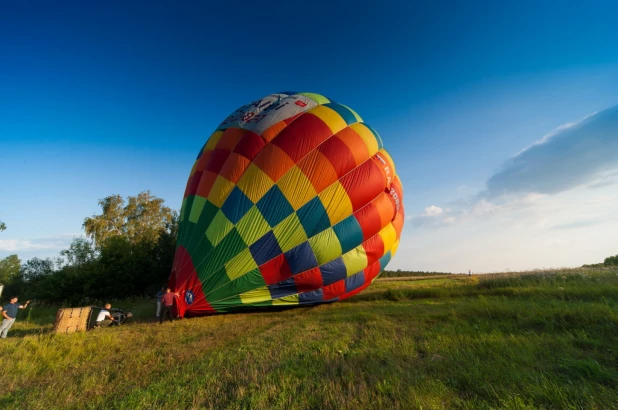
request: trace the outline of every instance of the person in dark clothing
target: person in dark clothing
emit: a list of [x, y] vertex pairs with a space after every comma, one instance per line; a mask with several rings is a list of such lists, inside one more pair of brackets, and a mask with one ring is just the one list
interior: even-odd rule
[[160, 319], [159, 323], [162, 324], [165, 317], [167, 316], [170, 322], [173, 321], [172, 313], [172, 309], [174, 302], [175, 298], [179, 296], [179, 293], [171, 292], [171, 288], [167, 288], [165, 293], [162, 298], [163, 311], [162, 312], [159, 319]]
[[29, 300], [23, 305], [17, 303], [19, 298], [15, 296], [10, 299], [10, 303], [4, 306], [2, 312], [3, 321], [0, 327], [0, 338], [6, 338], [8, 332], [12, 326], [15, 321], [17, 315], [18, 309], [23, 309], [27, 307], [30, 302]]

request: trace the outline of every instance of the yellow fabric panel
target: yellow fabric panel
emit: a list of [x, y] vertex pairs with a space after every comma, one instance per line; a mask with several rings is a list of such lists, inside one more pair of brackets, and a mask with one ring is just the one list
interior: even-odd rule
[[307, 112], [320, 118], [331, 130], [333, 135], [337, 133], [348, 126], [343, 118], [335, 111], [323, 105], [319, 105]]
[[294, 210], [298, 210], [303, 205], [316, 196], [316, 192], [311, 182], [298, 167], [294, 166], [277, 182], [279, 188], [292, 206]]
[[229, 232], [233, 228], [233, 224], [227, 219], [220, 209], [216, 214], [213, 220], [209, 226], [206, 231], [206, 235], [208, 239], [214, 246], [218, 245], [221, 241]]
[[396, 240], [397, 240], [396, 235], [396, 231], [392, 223], [390, 223], [380, 231], [379, 234], [383, 240], [385, 253], [389, 251], [393, 246]]
[[197, 223], [204, 207], [207, 201], [206, 199], [200, 196], [195, 196], [194, 199], [191, 210], [190, 209], [189, 221], [193, 223]]
[[299, 303], [299, 296], [300, 295], [296, 294], [295, 295], [291, 295], [287, 296], [281, 298], [273, 299], [273, 306], [278, 305], [298, 305]]
[[253, 208], [248, 211], [236, 225], [236, 228], [243, 240], [247, 245], [251, 245], [267, 233], [271, 229], [268, 223], [255, 205]]
[[234, 187], [234, 183], [219, 175], [216, 179], [210, 192], [208, 196], [208, 200], [212, 203], [220, 209], [227, 198]]
[[214, 150], [216, 146], [221, 138], [224, 132], [225, 131], [215, 131], [208, 140], [206, 146], [203, 151], [205, 151]]
[[258, 267], [248, 247], [225, 264], [225, 270], [227, 275], [231, 281], [236, 279], [240, 277]]
[[348, 277], [355, 274], [366, 268], [368, 265], [366, 251], [362, 245], [355, 248], [343, 255], [342, 254], [342, 259], [346, 268], [346, 273]]
[[267, 287], [265, 286], [260, 288], [239, 294], [243, 304], [247, 304], [258, 303], [267, 301], [272, 300], [270, 293]]
[[327, 263], [342, 255], [342, 249], [340, 243], [333, 229], [330, 228], [309, 239], [309, 242], [319, 265]]
[[341, 221], [353, 213], [353, 207], [348, 195], [344, 188], [339, 182], [335, 182], [319, 194], [319, 197], [328, 214], [331, 225], [333, 225]]
[[360, 123], [356, 123], [349, 126], [363, 139], [368, 149], [370, 157], [371, 156], [378, 152], [378, 148], [379, 146], [377, 141], [374, 135], [364, 124]]
[[274, 183], [259, 167], [252, 163], [238, 182], [237, 185], [243, 192], [253, 203], [257, 203], [274, 184]]
[[277, 240], [279, 245], [283, 252], [286, 252], [295, 247], [307, 241], [307, 236], [301, 223], [296, 214], [294, 213], [286, 218], [275, 227], [273, 228], [273, 232]]
[[399, 238], [393, 245], [394, 246], [390, 249], [391, 253], [391, 260], [394, 257], [398, 249], [400, 242]]

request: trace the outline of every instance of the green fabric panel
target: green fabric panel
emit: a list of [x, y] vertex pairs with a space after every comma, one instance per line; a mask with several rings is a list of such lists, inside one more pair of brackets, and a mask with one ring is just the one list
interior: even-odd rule
[[221, 242], [228, 233], [234, 226], [226, 217], [220, 209], [216, 214], [213, 220], [206, 230], [206, 235], [211, 243], [216, 246]]
[[189, 221], [194, 223], [198, 223], [197, 222], [201, 214], [203, 208], [207, 200], [204, 198], [200, 196], [194, 196], [194, 199], [192, 207], [189, 216]]
[[234, 310], [234, 308], [238, 309], [239, 306], [243, 306], [241, 300], [239, 296], [235, 295], [223, 300], [213, 303], [209, 302], [210, 304], [216, 311], [224, 313], [225, 312], [229, 312]]
[[[191, 234], [186, 239], [184, 246], [193, 257], [196, 248], [203, 242], [208, 241], [205, 236], [206, 230], [214, 218], [218, 210], [216, 206], [208, 201], [207, 201], [203, 208], [199, 219], [191, 231]], [[194, 255], [200, 257], [204, 254]]]
[[321, 105], [321, 104], [325, 104], [330, 103], [329, 99], [321, 95], [314, 93], [299, 93], [297, 94], [302, 95], [311, 99], [317, 103]]
[[[218, 284], [213, 287], [214, 290], [207, 294], [206, 298], [210, 303], [219, 301], [228, 297], [231, 295], [236, 295], [259, 288], [266, 285], [259, 269], [255, 269], [233, 281], [229, 281], [226, 276], [225, 278], [221, 278]], [[224, 282], [227, 278], [227, 283]]]
[[247, 247], [234, 227], [228, 234], [213, 250], [203, 263], [198, 269], [199, 276], [203, 284], [203, 289], [205, 293], [211, 291], [222, 276], [228, 277], [223, 265]]

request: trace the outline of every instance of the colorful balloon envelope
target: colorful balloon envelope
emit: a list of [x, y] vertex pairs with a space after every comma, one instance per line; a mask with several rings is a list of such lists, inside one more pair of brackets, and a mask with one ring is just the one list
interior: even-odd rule
[[200, 151], [191, 171], [184, 195], [177, 246], [170, 282], [172, 290], [179, 292], [177, 311], [180, 316], [192, 316], [266, 306], [300, 306], [340, 301], [360, 292], [371, 284], [395, 254], [404, 222], [402, 187], [391, 158], [378, 135], [356, 112], [321, 95], [310, 93], [285, 92], [270, 95], [239, 108], [221, 123]]

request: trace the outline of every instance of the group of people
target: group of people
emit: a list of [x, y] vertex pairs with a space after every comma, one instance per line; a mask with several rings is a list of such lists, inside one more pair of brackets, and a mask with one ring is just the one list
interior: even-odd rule
[[14, 323], [17, 317], [18, 310], [28, 307], [30, 302], [29, 300], [23, 305], [18, 303], [18, 296], [13, 296], [15, 297], [11, 297], [9, 303], [2, 307], [0, 307], [1, 314], [3, 319], [0, 325], [0, 338], [5, 339], [7, 336], [8, 332]]
[[[10, 298], [10, 302], [4, 306], [0, 307], [0, 311], [3, 319], [0, 325], [0, 338], [5, 339], [7, 336], [8, 332], [14, 323], [17, 317], [18, 310], [27, 308], [30, 302], [30, 299], [23, 305], [18, 303], [18, 297], [16, 296]], [[173, 322], [172, 310], [175, 298], [179, 296], [179, 292], [172, 292], [170, 288], [162, 287], [160, 291], [156, 294], [157, 303], [156, 318], [159, 319], [159, 324], [162, 324], [164, 319], [167, 318]], [[111, 312], [111, 304], [107, 303], [100, 311], [96, 319], [95, 327], [108, 327], [117, 323]]]
[[[172, 310], [175, 298], [180, 295], [176, 292], [172, 292], [170, 288], [162, 287], [160, 291], [156, 295], [157, 304], [156, 317], [162, 325], [164, 318], [168, 317], [169, 321], [173, 321]], [[116, 322], [111, 312], [111, 304], [107, 303], [97, 316], [95, 327], [107, 327], [116, 324]]]

